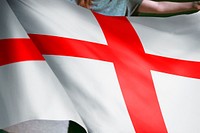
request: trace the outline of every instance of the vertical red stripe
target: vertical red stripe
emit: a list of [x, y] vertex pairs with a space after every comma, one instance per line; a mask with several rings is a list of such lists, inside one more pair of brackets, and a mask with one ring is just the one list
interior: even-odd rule
[[121, 18], [112, 17], [106, 17], [101, 15], [95, 14], [96, 17], [103, 31], [109, 46], [113, 49], [115, 54], [118, 55], [116, 59], [114, 59], [114, 63], [120, 85], [123, 96], [130, 116], [136, 132], [141, 133], [165, 133], [167, 132], [166, 128], [161, 112], [156, 94], [152, 80], [149, 66], [145, 60], [146, 56], [141, 43], [136, 33], [133, 28], [129, 22], [125, 17]]

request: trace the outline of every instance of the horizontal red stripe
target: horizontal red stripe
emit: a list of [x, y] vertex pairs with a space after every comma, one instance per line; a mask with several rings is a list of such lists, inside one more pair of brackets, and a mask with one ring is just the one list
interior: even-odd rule
[[24, 61], [37, 60], [44, 60], [44, 59], [40, 53], [34, 45], [30, 39], [3, 39], [1, 40], [0, 41], [0, 66], [12, 63]]
[[153, 55], [148, 54], [146, 55], [147, 59], [146, 59], [149, 63], [151, 68], [149, 69], [157, 71], [171, 74], [176, 75], [187, 77], [193, 78], [197, 78], [200, 79], [200, 62], [190, 61], [175, 59], [164, 57]]
[[[29, 36], [34, 43], [42, 54], [45, 55], [50, 55], [69, 56], [79, 57], [107, 61], [112, 62], [113, 60], [113, 55], [108, 53], [112, 52], [110, 48], [109, 50], [109, 46], [95, 43], [94, 42], [90, 42], [73, 39], [60, 37], [56, 36], [41, 35], [33, 34], [29, 34]], [[103, 51], [104, 52], [99, 52], [99, 51]]]

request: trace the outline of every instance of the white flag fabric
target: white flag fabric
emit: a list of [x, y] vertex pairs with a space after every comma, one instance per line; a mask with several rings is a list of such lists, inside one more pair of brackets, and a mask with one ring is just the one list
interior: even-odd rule
[[[70, 4], [64, 0], [33, 0], [7, 0], [10, 6], [33, 43], [44, 57], [47, 63], [55, 75], [56, 79], [63, 87], [59, 88], [50, 85], [52, 89], [65, 91], [62, 95], [68, 94], [83, 123], [77, 117], [72, 120], [83, 127], [90, 133], [135, 133], [153, 132], [166, 133], [185, 133], [192, 132], [196, 133], [200, 132], [200, 127], [198, 123], [200, 119], [199, 97], [200, 79], [200, 48], [199, 44], [200, 26], [199, 21], [200, 17], [199, 13], [187, 16], [185, 15], [167, 18], [141, 18], [111, 17], [104, 16]], [[53, 79], [45, 84], [54, 83]], [[44, 90], [52, 94], [52, 90]], [[55, 96], [59, 97], [57, 93], [53, 92]], [[53, 119], [49, 117], [48, 120]]]
[[15, 16], [11, 9], [8, 5], [6, 1], [0, 1], [0, 60], [0, 128], [10, 132], [24, 133], [22, 132], [31, 133], [36, 133], [34, 132], [43, 133], [58, 133], [56, 132], [64, 133], [68, 131], [68, 125], [69, 119], [85, 126], [75, 109], [70, 99], [62, 86], [40, 53], [34, 45]]

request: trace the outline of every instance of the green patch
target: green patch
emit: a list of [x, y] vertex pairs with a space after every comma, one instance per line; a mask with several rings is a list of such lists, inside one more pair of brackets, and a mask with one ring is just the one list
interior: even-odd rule
[[68, 133], [86, 133], [85, 129], [83, 127], [76, 123], [72, 121], [69, 121]]
[[5, 131], [0, 129], [0, 133], [9, 133]]

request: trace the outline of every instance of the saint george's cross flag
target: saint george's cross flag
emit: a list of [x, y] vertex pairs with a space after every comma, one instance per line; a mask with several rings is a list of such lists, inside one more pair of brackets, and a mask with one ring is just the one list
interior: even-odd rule
[[[91, 12], [75, 5], [70, 4], [65, 0], [8, 0], [2, 2], [5, 6], [1, 7], [4, 13], [1, 13], [2, 19], [0, 23], [1, 34], [0, 47], [0, 66], [0, 102], [1, 106], [0, 111], [0, 128], [14, 132], [21, 132], [17, 129], [25, 130], [31, 133], [35, 131], [43, 133], [46, 130], [53, 133], [60, 132], [65, 132], [70, 129], [70, 124], [68, 126], [68, 121], [72, 121], [78, 124], [84, 130], [76, 131], [78, 126], [71, 131], [73, 132], [106, 133], [186, 133], [190, 132], [195, 133], [200, 133], [200, 106], [200, 42], [200, 13], [187, 16], [177, 16], [169, 18], [142, 18], [110, 17]], [[60, 129], [69, 127], [65, 131]], [[3, 9], [7, 6], [8, 9]]]

